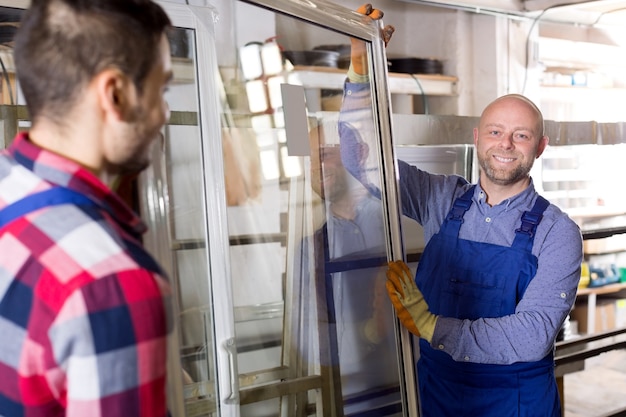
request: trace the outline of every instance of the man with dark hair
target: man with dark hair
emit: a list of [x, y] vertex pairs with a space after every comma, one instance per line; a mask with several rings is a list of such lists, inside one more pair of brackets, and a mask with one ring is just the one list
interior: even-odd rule
[[0, 416], [166, 416], [166, 340], [171, 331], [170, 287], [164, 272], [140, 244], [145, 225], [112, 189], [122, 176], [137, 173], [149, 164], [149, 150], [170, 114], [164, 95], [172, 77], [169, 45], [166, 34], [172, 24], [162, 8], [150, 0], [34, 0], [26, 11], [15, 39], [16, 72], [33, 123], [29, 131], [18, 134], [9, 148], [0, 154], [0, 349]]

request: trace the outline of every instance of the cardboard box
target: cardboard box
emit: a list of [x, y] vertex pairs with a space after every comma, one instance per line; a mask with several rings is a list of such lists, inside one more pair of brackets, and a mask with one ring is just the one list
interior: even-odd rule
[[[616, 303], [614, 299], [602, 299], [598, 298], [596, 303], [595, 320], [595, 328], [593, 333], [600, 333], [615, 329], [616, 325]], [[588, 334], [588, 315], [589, 311], [588, 304], [578, 302], [575, 306], [570, 315], [570, 320], [576, 320], [578, 324], [578, 331], [582, 334]]]
[[617, 329], [626, 327], [626, 298], [618, 297], [607, 297], [607, 301], [610, 300], [615, 303], [615, 328]]

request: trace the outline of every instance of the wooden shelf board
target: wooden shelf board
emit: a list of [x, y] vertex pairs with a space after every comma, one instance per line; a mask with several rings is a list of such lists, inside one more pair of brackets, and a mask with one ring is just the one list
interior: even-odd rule
[[[451, 76], [428, 74], [420, 74], [388, 73], [389, 89], [392, 94], [398, 94], [421, 95], [423, 88], [425, 95], [456, 95], [456, 87], [457, 77]], [[293, 71], [289, 72], [286, 76], [291, 80], [294, 76], [305, 88], [322, 89], [342, 89], [346, 78], [346, 70], [328, 67], [306, 66], [296, 66]]]
[[626, 289], [626, 283], [614, 283], [616, 284], [611, 284], [599, 287], [592, 288], [586, 287], [588, 288], [579, 288], [577, 292], [577, 296], [584, 295], [594, 294], [598, 295], [603, 294], [608, 294], [618, 292], [621, 290]]

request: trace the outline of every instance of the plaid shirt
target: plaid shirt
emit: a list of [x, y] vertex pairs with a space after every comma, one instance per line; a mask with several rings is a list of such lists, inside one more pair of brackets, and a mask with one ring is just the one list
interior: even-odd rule
[[0, 153], [0, 209], [28, 195], [56, 186], [63, 186], [87, 195], [94, 202], [93, 206], [64, 204], [33, 211], [0, 229], [0, 417], [29, 417], [60, 416], [77, 417], [132, 416], [157, 417], [167, 415], [166, 398], [166, 340], [171, 331], [170, 285], [154, 259], [142, 248], [140, 237], [146, 227], [129, 207], [95, 176], [75, 163], [35, 146], [24, 133], [18, 135], [10, 148]]

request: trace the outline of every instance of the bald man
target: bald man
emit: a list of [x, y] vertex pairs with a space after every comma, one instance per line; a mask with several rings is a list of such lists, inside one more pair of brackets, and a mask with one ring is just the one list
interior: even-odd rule
[[[417, 365], [422, 416], [494, 416], [561, 416], [561, 409], [554, 371], [555, 339], [575, 300], [583, 255], [581, 234], [578, 226], [564, 213], [537, 193], [530, 174], [534, 161], [541, 156], [548, 143], [541, 112], [532, 101], [521, 95], [511, 94], [497, 98], [485, 108], [473, 133], [475, 150], [479, 164], [479, 179], [475, 185], [458, 175], [434, 175], [399, 160], [399, 186], [403, 213], [423, 226], [426, 245], [415, 275], [403, 261], [390, 262], [388, 270], [387, 291], [402, 324], [419, 338], [420, 356]], [[353, 65], [348, 73], [339, 126], [344, 165], [357, 178], [363, 178], [361, 166], [355, 163], [358, 150], [350, 148], [349, 128], [358, 126], [363, 133], [373, 128], [369, 79], [364, 66]], [[368, 5], [358, 10], [376, 19], [383, 14]], [[354, 47], [353, 62], [362, 60]]]

